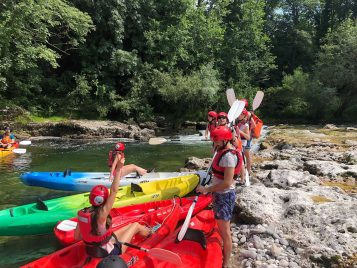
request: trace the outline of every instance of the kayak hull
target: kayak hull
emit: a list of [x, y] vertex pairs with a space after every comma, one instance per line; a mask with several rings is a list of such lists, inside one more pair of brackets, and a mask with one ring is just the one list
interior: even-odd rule
[[[0, 236], [25, 235], [29, 235], [50, 233], [57, 222], [75, 217], [79, 209], [90, 206], [89, 201], [89, 193], [85, 193], [58, 198], [6, 209], [0, 211]], [[164, 200], [172, 198], [176, 195], [181, 197], [186, 195], [194, 189], [198, 184], [199, 180], [198, 176], [193, 174], [175, 178], [139, 184], [140, 187], [128, 186], [120, 187], [113, 207], [120, 207], [144, 203], [152, 201]]]
[[[96, 185], [100, 184], [110, 188], [111, 182], [109, 179], [110, 172], [72, 172], [68, 170], [64, 172], [29, 172], [23, 173], [20, 177], [23, 183], [27, 185], [47, 188], [57, 190], [67, 191], [88, 192]], [[148, 173], [142, 176], [137, 176], [136, 172], [130, 174], [121, 179], [120, 186], [125, 186], [135, 182], [137, 184], [141, 183], [177, 177], [189, 174], [188, 173], [170, 172], [156, 172], [152, 173]]]
[[[21, 267], [31, 268], [54, 267], [59, 268], [82, 267], [95, 267], [103, 259], [91, 257], [87, 254], [85, 245], [82, 240], [79, 242], [41, 258]], [[131, 243], [144, 247], [150, 248], [160, 242], [161, 240], [174, 231], [179, 220], [180, 216], [180, 208], [179, 204], [173, 205], [166, 207], [159, 211], [160, 213], [154, 213], [146, 215], [143, 221], [151, 227], [155, 226], [158, 223], [163, 224], [153, 235], [146, 239], [136, 236], [132, 239]], [[128, 248], [127, 252], [136, 254], [142, 257], [147, 253], [140, 251], [138, 251]]]
[[[112, 220], [112, 227], [114, 230], [118, 229], [124, 225], [122, 224], [128, 224], [128, 223], [137, 221], [141, 218], [146, 214], [159, 209], [173, 204], [173, 202], [179, 203], [181, 207], [179, 220], [183, 220], [186, 216], [188, 210], [194, 199], [194, 197], [186, 197], [184, 198], [179, 198], [167, 200], [151, 202], [130, 206], [118, 208], [113, 208], [110, 213]], [[77, 217], [71, 219], [60, 222], [55, 226], [54, 231], [55, 236], [62, 245], [67, 246], [76, 242], [74, 238], [74, 231], [78, 221]], [[193, 214], [194, 215], [205, 208], [211, 203], [212, 199], [211, 195], [203, 196], [205, 195], [200, 195], [194, 209]]]
[[13, 150], [18, 148], [19, 146], [19, 144], [18, 143], [14, 143], [12, 147], [4, 149], [5, 148], [0, 148], [0, 158], [3, 157], [7, 156], [13, 153]]

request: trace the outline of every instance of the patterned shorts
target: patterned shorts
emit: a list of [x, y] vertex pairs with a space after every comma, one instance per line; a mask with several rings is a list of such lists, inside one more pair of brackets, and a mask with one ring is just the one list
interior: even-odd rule
[[234, 190], [224, 193], [213, 193], [213, 207], [215, 218], [220, 220], [229, 221], [231, 220], [235, 203], [236, 195]]

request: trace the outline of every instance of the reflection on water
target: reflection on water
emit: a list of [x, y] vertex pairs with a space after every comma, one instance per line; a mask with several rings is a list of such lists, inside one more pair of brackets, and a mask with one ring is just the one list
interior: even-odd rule
[[[74, 193], [53, 190], [37, 187], [31, 187], [22, 184], [19, 178], [20, 174], [27, 171], [63, 171], [67, 169], [78, 171], [108, 171], [107, 162], [107, 157], [109, 149], [113, 147], [116, 141], [79, 141], [81, 140], [69, 141], [56, 140], [54, 141], [33, 141], [32, 146], [26, 147], [28, 153], [21, 155], [9, 155], [0, 159], [0, 209], [35, 202], [39, 197], [43, 200], [69, 195]], [[151, 146], [146, 143], [126, 143], [126, 151], [125, 155], [127, 164], [134, 163], [145, 168], [154, 168], [158, 171], [176, 171], [183, 166], [186, 158], [190, 156], [203, 157], [210, 157], [210, 152], [211, 144], [206, 142], [191, 142], [173, 143], [170, 142], [155, 146]], [[15, 267], [50, 253], [59, 248], [53, 234], [43, 236], [5, 237], [0, 237], [0, 267]]]

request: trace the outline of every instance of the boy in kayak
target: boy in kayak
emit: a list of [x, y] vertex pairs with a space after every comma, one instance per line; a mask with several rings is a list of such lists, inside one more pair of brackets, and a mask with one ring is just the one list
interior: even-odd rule
[[124, 143], [118, 142], [115, 146], [115, 150], [109, 152], [108, 166], [111, 167], [110, 176], [110, 180], [112, 181], [116, 173], [120, 170], [123, 177], [133, 172], [135, 172], [140, 176], [141, 176], [147, 173], [147, 170], [133, 164], [126, 165], [121, 167], [120, 168], [118, 164], [120, 163], [121, 159], [125, 159], [124, 153], [125, 147]]
[[117, 166], [118, 168], [109, 193], [108, 189], [105, 186], [101, 185], [94, 186], [90, 194], [89, 199], [92, 206], [81, 210], [78, 213], [78, 224], [74, 236], [76, 240], [84, 239], [83, 240], [87, 247], [87, 252], [91, 254], [94, 257], [105, 257], [108, 255], [119, 255], [125, 252], [127, 247], [118, 242], [118, 240], [129, 243], [134, 235], [139, 234], [144, 237], [148, 236], [152, 233], [151, 229], [138, 223], [133, 223], [113, 232], [111, 225], [111, 220], [110, 211], [113, 206], [119, 186], [120, 180], [122, 176], [122, 169], [124, 166], [125, 158], [123, 157], [118, 160]]
[[230, 129], [225, 126], [219, 126], [212, 132], [211, 136], [217, 153], [212, 161], [212, 171], [213, 175], [212, 180], [212, 186], [207, 187], [199, 186], [197, 187], [196, 191], [200, 193], [204, 193], [213, 192], [213, 208], [219, 231], [220, 234], [223, 240], [223, 254], [224, 258], [222, 267], [228, 267], [231, 253], [232, 251], [232, 241], [230, 223], [232, 216], [236, 198], [235, 189], [235, 180], [240, 173], [242, 165], [242, 155], [231, 143], [233, 136]]
[[208, 114], [208, 121], [207, 126], [205, 132], [205, 138], [207, 141], [208, 137], [208, 133], [211, 133], [217, 126], [217, 113], [214, 111], [209, 111]]
[[11, 133], [10, 128], [6, 126], [4, 134], [1, 136], [0, 137], [0, 148], [8, 148], [12, 147], [15, 142], [15, 135]]

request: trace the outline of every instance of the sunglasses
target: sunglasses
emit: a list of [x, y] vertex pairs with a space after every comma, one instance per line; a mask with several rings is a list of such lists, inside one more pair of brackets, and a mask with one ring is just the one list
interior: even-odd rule
[[220, 117], [217, 118], [219, 119], [228, 119], [224, 116], [220, 116]]

